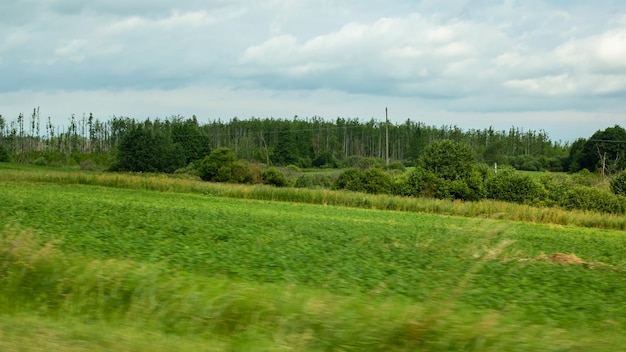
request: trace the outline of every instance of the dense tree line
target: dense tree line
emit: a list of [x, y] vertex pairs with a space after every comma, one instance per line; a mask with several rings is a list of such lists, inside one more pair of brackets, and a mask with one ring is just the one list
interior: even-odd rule
[[626, 130], [617, 124], [616, 126], [597, 131], [588, 139], [581, 138], [577, 140], [572, 144], [569, 155], [569, 171], [575, 172], [584, 169], [594, 172], [599, 169], [603, 176], [613, 174], [626, 168]]
[[[228, 122], [216, 121], [200, 124], [195, 116], [189, 119], [178, 116], [167, 119], [138, 121], [130, 118], [115, 118], [102, 123], [91, 115], [78, 118], [71, 116], [68, 128], [55, 127], [48, 121], [42, 130], [38, 109], [34, 109], [29, 119], [20, 114], [15, 121], [8, 122], [0, 115], [0, 161], [30, 162], [43, 165], [77, 163], [87, 167], [94, 163], [112, 170], [143, 172], [182, 172], [195, 174], [204, 180], [213, 182], [262, 183], [278, 186], [321, 187], [364, 192], [449, 199], [478, 200], [485, 198], [536, 205], [543, 205], [623, 214], [626, 208], [626, 130], [619, 126], [598, 130], [588, 139], [580, 138], [571, 145], [551, 141], [544, 131], [523, 131], [513, 127], [509, 131], [481, 130], [462, 130], [455, 126], [434, 127], [411, 121], [390, 125], [372, 120], [366, 121], [338, 118], [331, 122], [317, 117], [302, 119], [234, 119]], [[302, 175], [296, 180], [290, 180], [274, 166], [285, 166], [293, 171], [303, 167], [348, 168], [334, 179], [323, 176]], [[568, 179], [548, 174], [537, 179], [515, 172], [513, 168], [524, 170], [576, 171], [575, 177]], [[610, 187], [595, 187], [587, 183], [594, 173], [609, 177]], [[497, 173], [491, 168], [494, 163], [500, 165]], [[414, 166], [408, 173], [404, 166]]]
[[[326, 120], [319, 117], [284, 119], [265, 118], [235, 119], [225, 122], [218, 119], [201, 125], [195, 116], [189, 119], [177, 116], [163, 120], [143, 121], [122, 117], [101, 121], [90, 114], [78, 118], [72, 115], [66, 127], [52, 125], [49, 117], [42, 128], [39, 110], [35, 109], [30, 117], [18, 116], [17, 120], [8, 122], [0, 116], [0, 144], [17, 162], [31, 162], [52, 163], [56, 160], [83, 160], [85, 155], [102, 158], [101, 162], [115, 163], [115, 167], [127, 168], [120, 156], [130, 149], [144, 149], [155, 153], [182, 150], [185, 165], [199, 160], [215, 148], [228, 147], [242, 160], [254, 160], [269, 165], [283, 166], [292, 164], [301, 167], [326, 167], [349, 166], [352, 157], [373, 158], [403, 162], [408, 165], [414, 163], [433, 142], [446, 139], [469, 144], [480, 162], [506, 164], [527, 170], [569, 170], [570, 144], [551, 141], [545, 131], [526, 131], [513, 127], [507, 131], [497, 131], [492, 128], [480, 130], [463, 130], [456, 126], [428, 126], [421, 122], [408, 120], [403, 123], [387, 125], [381, 121], [338, 118], [334, 120]], [[155, 168], [164, 171], [179, 166], [180, 161], [168, 154], [163, 157], [171, 161], [172, 165]], [[155, 170], [150, 164], [144, 171]], [[156, 144], [164, 148], [155, 150]], [[386, 132], [389, 136], [388, 151]]]

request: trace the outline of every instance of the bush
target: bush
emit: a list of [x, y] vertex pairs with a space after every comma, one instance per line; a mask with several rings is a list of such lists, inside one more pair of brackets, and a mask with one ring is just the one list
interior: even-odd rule
[[366, 157], [359, 160], [358, 165], [357, 165], [360, 169], [365, 170], [373, 168], [382, 168], [386, 165], [384, 160], [380, 158], [370, 157]]
[[367, 193], [378, 194], [391, 194], [392, 179], [383, 169], [379, 168], [372, 168], [364, 172], [362, 177], [363, 187]]
[[328, 189], [332, 187], [334, 183], [332, 175], [308, 174], [303, 174], [297, 178], [294, 186], [297, 188], [308, 188], [312, 189], [317, 188], [321, 188]]
[[626, 195], [626, 170], [625, 170], [613, 176], [610, 180], [610, 188], [613, 193], [617, 195]]
[[386, 169], [391, 170], [397, 170], [403, 172], [407, 171], [406, 170], [406, 168], [404, 164], [400, 161], [395, 161], [386, 166]]
[[284, 187], [288, 185], [287, 178], [280, 171], [273, 167], [263, 172], [263, 183], [265, 184], [272, 185], [278, 187]]
[[606, 190], [594, 187], [580, 186], [576, 186], [573, 188], [568, 190], [559, 204], [559, 206], [569, 210], [575, 209], [617, 214], [624, 214], [626, 203], [626, 197], [616, 195]]
[[572, 175], [572, 179], [576, 185], [588, 186], [589, 187], [595, 186], [601, 183], [601, 178], [597, 175], [594, 174], [587, 169], [583, 169]]
[[232, 165], [237, 159], [236, 155], [228, 148], [222, 147], [214, 150], [201, 161], [199, 168], [199, 175], [203, 181], [226, 182], [230, 180], [231, 176], [230, 172]]
[[252, 174], [247, 164], [241, 161], [234, 161], [231, 166], [231, 170], [229, 182], [242, 183], [252, 183], [253, 179]]
[[323, 152], [316, 158], [312, 161], [312, 167], [327, 168], [337, 168], [338, 166], [338, 161], [335, 157], [332, 152], [328, 151], [324, 151], [326, 152]]
[[299, 176], [296, 180], [294, 187], [299, 188], [313, 188], [313, 180], [311, 176], [306, 174], [302, 174], [304, 175]]
[[512, 166], [517, 170], [530, 171], [545, 171], [541, 162], [537, 157], [529, 155], [519, 155], [521, 156], [508, 157], [506, 160], [507, 163]]
[[418, 162], [418, 166], [424, 168], [424, 170], [431, 172], [437, 177], [447, 180], [453, 180], [462, 179], [468, 177], [471, 172], [476, 161], [476, 156], [472, 148], [467, 144], [449, 140], [442, 140], [433, 143], [425, 149]]
[[572, 188], [575, 184], [573, 180], [568, 175], [564, 174], [557, 174], [547, 173], [538, 177], [538, 182], [542, 185], [546, 192], [546, 205], [550, 206], [554, 205], [558, 205], [566, 196], [567, 191]]
[[360, 169], [352, 168], [348, 169], [341, 174], [335, 182], [332, 189], [344, 189], [357, 192], [361, 192], [365, 190], [363, 183], [363, 173]]
[[392, 192], [394, 195], [405, 196], [413, 196], [417, 197], [421, 195], [422, 190], [423, 174], [423, 170], [420, 168], [416, 168], [411, 171], [397, 176], [394, 180], [392, 187]]
[[502, 170], [494, 177], [489, 179], [485, 182], [486, 196], [491, 199], [510, 202], [514, 202], [522, 204], [531, 204], [539, 202], [546, 198], [546, 192], [542, 185], [529, 176], [515, 171], [507, 170]]

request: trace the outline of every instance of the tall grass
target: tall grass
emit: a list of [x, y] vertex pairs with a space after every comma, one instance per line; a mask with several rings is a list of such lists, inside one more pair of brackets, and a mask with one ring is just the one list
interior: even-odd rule
[[[441, 351], [459, 350], [468, 351], [601, 351], [617, 347], [626, 341], [618, 332], [605, 331], [591, 335], [587, 332], [556, 330], [547, 326], [520, 326], [515, 318], [494, 311], [461, 309], [455, 305], [456, 297], [483, 263], [469, 269], [456, 291], [437, 300], [417, 304], [389, 297], [384, 300], [362, 295], [341, 296], [322, 291], [290, 285], [273, 285], [194, 276], [162, 267], [121, 260], [99, 260], [67, 256], [52, 245], [39, 243], [34, 233], [14, 227], [3, 228], [0, 246], [0, 265], [2, 270], [0, 312], [18, 317], [43, 316], [66, 325], [78, 319], [97, 326], [102, 323], [106, 332], [122, 328], [159, 334], [161, 341], [168, 342], [167, 335], [178, 341], [182, 337], [193, 340], [217, 341], [222, 350], [267, 351], [293, 350], [304, 351], [353, 350], [358, 351], [411, 351], [418, 350]], [[114, 346], [110, 349], [122, 350], [121, 346]], [[5, 336], [0, 345], [8, 343]]]
[[99, 173], [76, 171], [60, 171], [48, 169], [26, 168], [13, 169], [6, 166], [0, 169], [0, 181], [48, 182], [60, 184], [84, 184], [119, 188], [138, 189], [162, 192], [176, 192], [202, 194], [214, 196], [250, 199], [295, 202], [386, 210], [427, 213], [471, 217], [479, 217], [539, 223], [611, 229], [626, 230], [626, 217], [621, 215], [563, 209], [551, 207], [539, 207], [489, 200], [482, 200], [478, 202], [468, 202], [383, 195], [374, 195], [355, 192], [294, 188], [279, 188], [263, 185], [246, 185], [210, 183], [191, 178], [170, 177], [166, 175]]

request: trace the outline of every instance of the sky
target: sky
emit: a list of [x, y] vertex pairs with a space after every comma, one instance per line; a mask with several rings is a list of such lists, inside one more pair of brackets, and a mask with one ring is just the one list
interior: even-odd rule
[[526, 130], [545, 131], [553, 141], [572, 141], [617, 124], [626, 127], [626, 2], [622, 0], [470, 0], [264, 0], [89, 0], [9, 0], [0, 2], [0, 116], [9, 121], [38, 107], [43, 120], [49, 117], [55, 125], [69, 124], [69, 117], [92, 113], [102, 121], [119, 115], [140, 119], [196, 116], [201, 123], [219, 119], [318, 117], [334, 121], [337, 117], [384, 121], [387, 107], [391, 123], [403, 123], [408, 119], [435, 126], [457, 126], [463, 129], [508, 129], [514, 126]]

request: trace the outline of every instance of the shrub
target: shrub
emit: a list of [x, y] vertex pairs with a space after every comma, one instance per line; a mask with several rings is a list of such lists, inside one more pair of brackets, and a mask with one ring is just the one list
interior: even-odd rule
[[393, 182], [392, 188], [392, 192], [394, 195], [405, 196], [420, 196], [422, 191], [423, 170], [419, 168], [416, 168], [408, 173], [404, 173], [396, 176]]
[[39, 156], [38, 158], [34, 160], [33, 164], [39, 166], [45, 166], [47, 165], [47, 161], [45, 157], [43, 156]]
[[328, 189], [332, 187], [334, 183], [332, 176], [328, 175], [312, 174], [301, 174], [296, 180], [294, 186], [297, 188], [323, 188]]
[[491, 199], [510, 202], [514, 202], [522, 204], [531, 204], [543, 200], [546, 196], [546, 192], [542, 185], [529, 176], [515, 171], [505, 170], [501, 170], [495, 177], [488, 179], [485, 183], [486, 196]]
[[278, 187], [284, 187], [288, 185], [287, 178], [277, 169], [272, 167], [267, 170], [263, 172], [263, 183], [265, 184], [272, 185]]
[[597, 175], [594, 174], [587, 169], [583, 169], [572, 175], [572, 179], [576, 185], [579, 185], [591, 187], [597, 185], [601, 182], [601, 178]]
[[485, 192], [484, 181], [486, 177], [486, 173], [483, 173], [483, 170], [476, 169], [472, 171], [468, 177], [464, 180], [463, 180], [467, 188], [462, 188], [463, 192], [458, 192], [454, 193], [456, 199], [460, 199], [470, 201], [477, 201], [485, 197]]
[[242, 183], [252, 183], [253, 179], [252, 174], [247, 164], [241, 161], [234, 161], [231, 166], [231, 175], [229, 182]]
[[365, 170], [373, 168], [383, 168], [385, 165], [385, 161], [379, 158], [371, 157], [366, 157], [361, 159], [360, 159], [357, 166], [361, 169]]
[[391, 194], [392, 179], [383, 169], [379, 168], [372, 168], [364, 172], [362, 179], [363, 185], [364, 190], [368, 193], [377, 194]]
[[427, 171], [431, 172], [437, 177], [447, 180], [453, 180], [462, 179], [468, 177], [476, 161], [476, 156], [472, 148], [467, 144], [449, 140], [441, 140], [432, 144], [425, 149], [418, 162], [418, 166], [422, 167]]
[[344, 189], [352, 191], [361, 192], [365, 190], [363, 183], [363, 174], [361, 170], [355, 168], [351, 168], [343, 172], [334, 183], [333, 189]]
[[575, 209], [602, 212], [606, 213], [623, 214], [625, 210], [626, 202], [626, 197], [616, 195], [607, 190], [601, 189], [596, 187], [576, 186], [567, 191], [564, 197], [558, 205], [568, 210]]
[[326, 152], [323, 152], [311, 162], [313, 167], [328, 168], [337, 168], [338, 164], [338, 162], [333, 153], [329, 151], [324, 151]]
[[513, 167], [518, 170], [529, 171], [542, 171], [544, 170], [543, 166], [541, 162], [537, 157], [529, 155], [521, 155], [507, 158], [506, 162]]
[[407, 171], [406, 170], [406, 168], [404, 164], [400, 161], [394, 161], [387, 166], [386, 169], [391, 170], [397, 170], [403, 172]]
[[232, 165], [237, 159], [236, 155], [228, 148], [222, 147], [214, 150], [200, 162], [199, 173], [202, 180], [207, 181], [225, 182], [231, 179], [229, 173]]
[[301, 171], [300, 167], [299, 167], [295, 165], [291, 164], [287, 166], [286, 165], [286, 169], [294, 172], [301, 172]]
[[610, 188], [613, 193], [617, 195], [626, 195], [626, 170], [624, 170], [619, 173], [613, 176], [610, 180]]
[[565, 198], [567, 191], [575, 185], [572, 179], [568, 175], [564, 174], [557, 174], [547, 173], [538, 177], [538, 182], [542, 185], [546, 192], [546, 205], [550, 206], [557, 205]]
[[250, 174], [250, 183], [255, 184], [259, 184], [263, 183], [263, 172], [262, 168], [260, 164], [256, 162], [253, 162], [248, 164], [248, 170]]
[[313, 188], [313, 181], [311, 176], [306, 174], [302, 174], [304, 175], [299, 176], [296, 180], [294, 187], [299, 188]]

